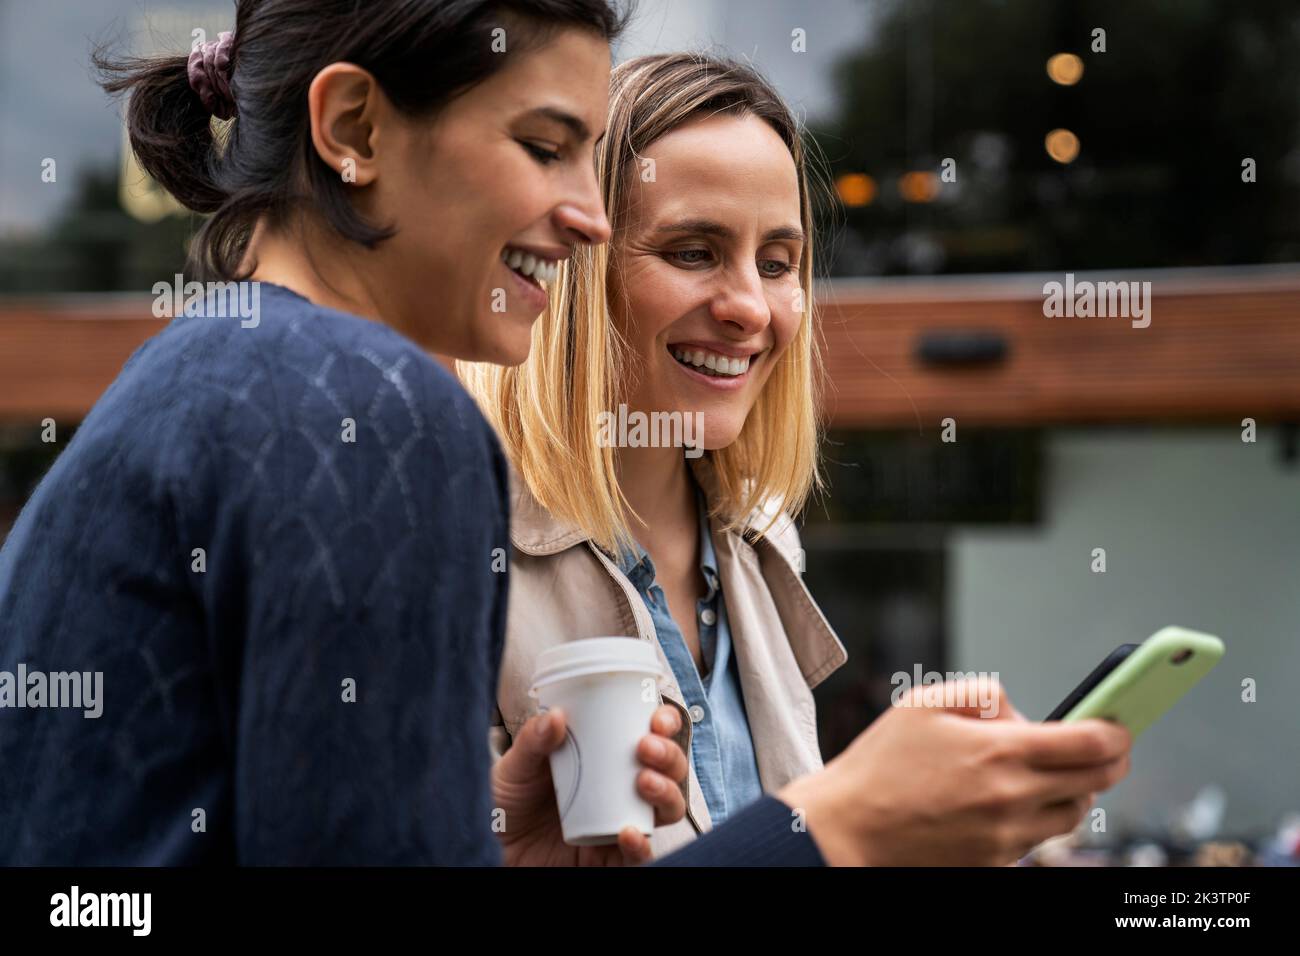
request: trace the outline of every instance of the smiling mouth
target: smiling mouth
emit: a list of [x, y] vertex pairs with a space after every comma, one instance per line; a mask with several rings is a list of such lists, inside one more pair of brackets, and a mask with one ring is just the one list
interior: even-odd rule
[[678, 363], [706, 376], [722, 378], [736, 378], [748, 373], [752, 357], [748, 356], [741, 358], [730, 357], [698, 348], [683, 348], [669, 345], [669, 351]]
[[511, 270], [526, 281], [545, 291], [558, 274], [559, 260], [547, 260], [522, 250], [506, 247], [502, 252], [500, 258]]

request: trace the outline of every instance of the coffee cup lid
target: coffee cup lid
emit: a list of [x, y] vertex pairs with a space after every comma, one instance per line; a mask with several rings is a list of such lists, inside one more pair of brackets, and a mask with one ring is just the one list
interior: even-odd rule
[[572, 641], [549, 648], [538, 655], [530, 693], [534, 696], [541, 685], [582, 676], [604, 673], [642, 673], [662, 680], [663, 672], [653, 645], [648, 641], [630, 637], [599, 637]]

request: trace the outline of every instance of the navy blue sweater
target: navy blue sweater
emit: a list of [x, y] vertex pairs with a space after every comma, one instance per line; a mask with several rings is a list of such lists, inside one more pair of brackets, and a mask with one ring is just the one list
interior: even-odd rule
[[[248, 328], [236, 318], [178, 318], [132, 357], [30, 499], [0, 553], [0, 672], [103, 674], [99, 717], [71, 707], [0, 708], [0, 864], [495, 864], [501, 856], [492, 828], [487, 733], [504, 631], [508, 537], [506, 470], [492, 430], [454, 378], [407, 339], [383, 325], [315, 305], [285, 289], [262, 283], [258, 325]], [[789, 810], [770, 797], [726, 833], [696, 843], [679, 863], [817, 862], [810, 839], [791, 834]]]

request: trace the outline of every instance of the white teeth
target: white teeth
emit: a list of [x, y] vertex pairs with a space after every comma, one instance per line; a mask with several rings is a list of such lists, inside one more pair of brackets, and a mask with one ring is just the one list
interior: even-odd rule
[[501, 257], [507, 266], [526, 276], [531, 276], [544, 284], [554, 280], [558, 274], [559, 261], [542, 259], [533, 254], [518, 250], [507, 249], [502, 252]]
[[749, 369], [750, 357], [733, 358], [710, 352], [673, 348], [672, 353], [677, 360], [689, 365], [711, 371], [720, 376], [736, 376], [744, 373]]

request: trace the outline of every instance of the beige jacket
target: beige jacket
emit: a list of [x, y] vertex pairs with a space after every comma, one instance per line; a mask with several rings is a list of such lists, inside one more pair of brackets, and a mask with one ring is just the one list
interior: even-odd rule
[[[722, 533], [715, 518], [710, 520], [722, 589], [763, 791], [773, 792], [793, 779], [821, 768], [812, 688], [845, 662], [847, 654], [800, 579], [799, 540], [794, 524], [784, 514], [767, 536], [751, 545], [737, 531]], [[660, 697], [678, 708], [684, 729], [678, 741], [689, 755], [691, 722], [682, 694], [656, 636], [651, 617], [634, 587], [612, 558], [577, 528], [563, 524], [543, 508], [511, 469], [511, 535], [512, 541], [506, 645], [499, 683], [497, 725], [492, 731], [494, 751], [502, 754], [523, 722], [537, 710], [528, 692], [538, 653], [566, 641], [598, 636], [625, 636], [654, 642], [666, 680]], [[650, 843], [658, 858], [712, 827], [706, 804], [693, 768], [686, 784], [687, 815], [679, 824], [657, 828]], [[692, 461], [695, 477], [711, 502], [716, 485], [707, 456]]]

